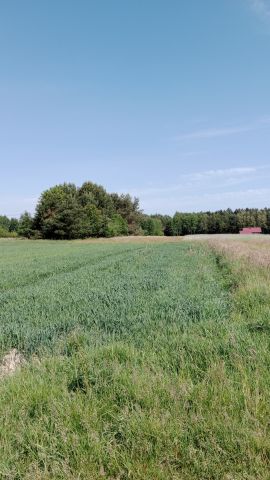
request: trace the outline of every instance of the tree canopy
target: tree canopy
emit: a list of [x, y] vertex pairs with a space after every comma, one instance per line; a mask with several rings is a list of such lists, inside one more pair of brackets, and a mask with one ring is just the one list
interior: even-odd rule
[[134, 232], [135, 227], [138, 223], [139, 209], [138, 201], [127, 195], [109, 194], [102, 186], [89, 182], [85, 182], [81, 187], [77, 187], [73, 184], [64, 184], [53, 187], [43, 192], [38, 202], [33, 222], [35, 231], [41, 232], [42, 238], [67, 239], [94, 237], [107, 237], [121, 235], [126, 235]]

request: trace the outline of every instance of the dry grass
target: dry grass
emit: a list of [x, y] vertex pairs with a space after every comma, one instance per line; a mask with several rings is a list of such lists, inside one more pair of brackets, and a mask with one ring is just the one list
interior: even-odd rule
[[119, 243], [123, 244], [130, 243], [137, 243], [135, 244], [141, 243], [145, 244], [160, 243], [170, 243], [181, 242], [184, 237], [174, 236], [169, 236], [171, 237], [165, 236], [125, 236], [121, 237], [101, 238], [91, 238], [79, 240], [74, 240], [73, 243], [81, 243], [85, 244], [90, 243]]
[[185, 237], [185, 240], [189, 240], [206, 241], [216, 251], [230, 258], [245, 260], [254, 265], [265, 267], [270, 265], [270, 236], [266, 235], [258, 236], [244, 236], [227, 234], [229, 235], [222, 234], [220, 235], [197, 235]]

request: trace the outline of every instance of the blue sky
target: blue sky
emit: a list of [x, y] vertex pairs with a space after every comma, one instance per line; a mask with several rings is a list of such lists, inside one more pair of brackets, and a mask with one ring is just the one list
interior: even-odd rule
[[270, 0], [45, 0], [12, 0], [0, 3], [0, 214], [17, 215], [26, 209], [33, 211], [40, 192], [56, 183], [73, 182], [79, 185], [87, 179], [105, 186], [108, 191], [127, 192], [140, 197], [142, 207], [147, 213], [208, 210], [231, 207], [270, 207]]

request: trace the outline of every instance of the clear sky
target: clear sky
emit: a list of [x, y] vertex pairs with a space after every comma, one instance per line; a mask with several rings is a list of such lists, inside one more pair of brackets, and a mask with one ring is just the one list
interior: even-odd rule
[[252, 206], [257, 207], [270, 206], [270, 0], [0, 0], [0, 214], [17, 215], [26, 209], [33, 211], [36, 200], [43, 190], [58, 183], [73, 182], [79, 185], [87, 179], [105, 186], [108, 191], [127, 192], [140, 197], [142, 207], [148, 213], [200, 210]]

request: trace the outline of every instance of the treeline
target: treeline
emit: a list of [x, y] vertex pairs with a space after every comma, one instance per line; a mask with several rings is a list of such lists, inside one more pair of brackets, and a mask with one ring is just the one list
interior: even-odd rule
[[265, 233], [270, 233], [270, 209], [266, 208], [262, 209], [251, 209], [250, 208], [233, 210], [229, 209], [212, 212], [184, 213], [176, 212], [171, 221], [165, 220], [166, 229], [171, 230], [171, 235], [204, 234], [235, 233], [239, 233], [240, 229], [247, 227], [261, 227], [264, 234]]
[[146, 215], [140, 210], [138, 198], [133, 198], [128, 194], [108, 193], [103, 187], [91, 182], [85, 182], [81, 187], [77, 187], [73, 184], [64, 184], [55, 186], [43, 192], [37, 204], [35, 213], [32, 217], [27, 211], [19, 219], [0, 216], [0, 237], [20, 236], [39, 239], [75, 239], [91, 237], [108, 237], [126, 235], [163, 235], [170, 236], [175, 235], [229, 233], [238, 233], [243, 227], [254, 226], [261, 227], [264, 233], [270, 233], [270, 209], [238, 209], [234, 211], [230, 209], [213, 212], [186, 213], [176, 212], [174, 216], [164, 215]]

